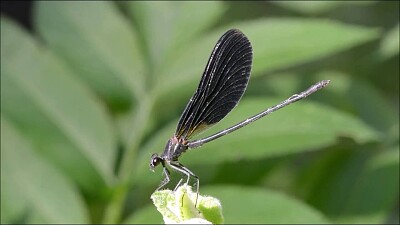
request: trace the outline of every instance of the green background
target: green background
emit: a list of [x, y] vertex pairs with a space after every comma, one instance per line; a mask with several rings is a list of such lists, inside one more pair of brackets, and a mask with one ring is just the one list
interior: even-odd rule
[[[222, 201], [225, 223], [399, 223], [399, 2], [347, 2], [343, 1], [279, 2], [44, 2], [34, 2], [33, 18], [34, 32], [29, 32], [6, 16], [1, 16], [1, 223], [162, 223], [162, 218], [150, 201], [150, 196], [162, 179], [160, 167], [152, 174], [147, 166], [152, 152], [162, 153], [167, 140], [172, 136], [180, 115], [198, 83], [214, 44], [227, 29], [238, 28], [252, 41], [254, 52], [253, 68], [248, 88], [240, 103], [224, 120], [196, 138], [204, 137], [234, 124], [267, 108], [323, 79], [332, 80], [326, 88], [305, 99], [222, 138], [183, 154], [180, 161], [200, 177], [200, 194], [214, 196]], [[180, 177], [175, 174], [172, 184]]]

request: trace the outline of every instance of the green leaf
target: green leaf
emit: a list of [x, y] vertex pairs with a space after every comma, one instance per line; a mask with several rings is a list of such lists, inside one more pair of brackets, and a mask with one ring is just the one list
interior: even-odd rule
[[[338, 137], [347, 137], [352, 138], [358, 142], [362, 143], [379, 140], [379, 134], [357, 118], [328, 107], [305, 100], [297, 103], [280, 110], [268, 116], [257, 121], [250, 125], [196, 149], [188, 150], [189, 153], [182, 155], [180, 159], [184, 165], [195, 165], [214, 164], [229, 161], [245, 160], [279, 156], [309, 151], [314, 150], [334, 144]], [[271, 106], [283, 100], [283, 98], [266, 100], [263, 98], [245, 98], [241, 102], [225, 119], [200, 136], [210, 135], [235, 124], [261, 111], [269, 106]], [[142, 154], [138, 161], [140, 164], [136, 172], [141, 175], [148, 174], [148, 161], [152, 152], [162, 152], [166, 142], [172, 135], [177, 122], [174, 121], [156, 136], [150, 140], [148, 145], [144, 146]], [[151, 176], [151, 179], [159, 179], [159, 176]], [[324, 90], [318, 93], [323, 94]], [[197, 139], [201, 136], [192, 138]]]
[[381, 56], [385, 58], [389, 58], [391, 57], [399, 54], [399, 50], [400, 46], [399, 44], [400, 40], [400, 26], [398, 23], [397, 26], [396, 26], [387, 32], [382, 40], [380, 48], [380, 52]]
[[[189, 86], [195, 89], [195, 84], [200, 78], [212, 49], [220, 36], [229, 28], [238, 28], [243, 31], [252, 43], [254, 51], [252, 76], [256, 76], [268, 72], [279, 69], [287, 68], [295, 65], [322, 58], [366, 42], [378, 37], [377, 29], [363, 27], [359, 26], [349, 25], [325, 19], [296, 19], [282, 18], [280, 19], [263, 19], [239, 23], [234, 23], [228, 26], [221, 28], [194, 41], [191, 47], [186, 49], [186, 51], [177, 52], [177, 56], [172, 59], [168, 68], [164, 68], [163, 73], [157, 81], [156, 92], [156, 96], [164, 96], [169, 92], [181, 89], [182, 87]], [[166, 101], [160, 101], [163, 105], [170, 98], [161, 98]]]
[[104, 181], [110, 184], [113, 179], [113, 172], [116, 144], [115, 135], [111, 125], [109, 116], [104, 108], [87, 88], [79, 82], [62, 62], [49, 52], [37, 45], [27, 33], [6, 18], [1, 19], [1, 84], [2, 96], [1, 109], [2, 115], [14, 122], [29, 139], [34, 143], [35, 147], [53, 162], [86, 188], [99, 189]]
[[236, 24], [250, 39], [253, 45], [254, 51], [254, 66], [253, 73], [257, 74], [268, 71], [284, 68], [328, 56], [372, 40], [378, 37], [379, 34], [377, 29], [351, 25], [329, 20], [315, 19], [272, 19], [268, 20], [263, 20], [246, 23]]
[[[394, 130], [398, 127], [399, 121], [398, 112], [393, 107], [391, 102], [386, 99], [382, 92], [376, 88], [376, 86], [372, 85], [365, 81], [349, 75], [338, 72], [330, 71], [325, 71], [318, 74], [318, 77], [325, 79], [330, 76], [335, 85], [331, 85], [330, 89], [331, 91], [325, 95], [325, 99], [333, 104], [337, 108], [342, 108], [356, 116], [370, 126], [377, 130], [386, 134]], [[389, 139], [388, 135], [384, 135], [384, 139]]]
[[[384, 223], [388, 217], [389, 213], [392, 212], [393, 206], [398, 202], [399, 190], [399, 148], [397, 145], [397, 148], [389, 149], [370, 158], [367, 162], [361, 175], [355, 178], [357, 181], [352, 189], [348, 190], [352, 193], [343, 205], [341, 213], [335, 220], [340, 223]], [[332, 196], [337, 196], [333, 192]]]
[[144, 48], [149, 56], [149, 64], [151, 65], [152, 75], [157, 77], [163, 71], [164, 67], [168, 67], [166, 61], [173, 59], [175, 52], [180, 49], [184, 49], [191, 46], [191, 41], [198, 35], [213, 24], [222, 14], [225, 8], [223, 3], [219, 2], [173, 2], [130, 1], [125, 4], [128, 8], [128, 12], [132, 18], [132, 22], [135, 23], [143, 41]]
[[[311, 102], [307, 99], [278, 111], [234, 133], [228, 135], [220, 140], [208, 144], [202, 147], [202, 151], [192, 151], [198, 156], [193, 158], [200, 157], [200, 152], [211, 151], [218, 155], [217, 149], [230, 149], [221, 154], [225, 159], [246, 158], [270, 157], [306, 151], [331, 145], [336, 142], [337, 138], [342, 136], [352, 138], [361, 143], [372, 141], [376, 141], [379, 137], [379, 133], [376, 132], [355, 117], [341, 112], [323, 105]], [[210, 134], [229, 126], [235, 124], [251, 115], [261, 111], [268, 106], [273, 106], [284, 99], [276, 99], [266, 100], [262, 98], [249, 98], [243, 100], [234, 112], [233, 112], [216, 127], [211, 128], [206, 134]], [[316, 94], [323, 94], [323, 90]]]
[[223, 208], [223, 212], [225, 219], [225, 223], [271, 223], [275, 224], [282, 223], [329, 223], [329, 222], [324, 215], [302, 202], [296, 199], [276, 191], [240, 186], [217, 186], [213, 187], [207, 187], [202, 189], [200, 193], [214, 196], [221, 200]]
[[83, 200], [79, 195], [78, 191], [70, 181], [53, 166], [44, 160], [34, 151], [30, 145], [7, 120], [1, 117], [1, 178], [1, 223], [48, 223], [52, 224], [59, 223], [86, 223], [89, 221], [88, 216]]
[[38, 2], [35, 6], [35, 25], [40, 34], [51, 48], [68, 62], [80, 78], [84, 80], [113, 106], [125, 106], [131, 102], [133, 94], [139, 100], [143, 94], [145, 86], [145, 71], [139, 45], [138, 46], [136, 35], [128, 22], [118, 10], [112, 2]]
[[392, 149], [376, 149], [376, 147], [360, 146], [357, 147], [350, 145], [341, 144], [328, 150], [321, 155], [317, 156], [314, 162], [309, 162], [310, 166], [303, 175], [298, 178], [299, 183], [295, 187], [299, 189], [307, 190], [307, 198], [310, 203], [321, 210], [334, 221], [340, 223], [355, 223], [359, 224], [368, 223], [378, 224], [385, 223], [389, 215], [393, 210], [398, 200], [399, 191], [399, 150], [398, 146]]
[[[296, 199], [278, 192], [263, 189], [240, 186], [207, 186], [200, 189], [201, 194], [211, 195], [221, 200], [224, 217], [227, 224], [233, 223], [238, 224], [257, 223], [261, 223], [265, 224], [269, 223], [273, 224], [284, 223], [330, 223], [321, 213]], [[154, 219], [160, 217], [156, 215], [157, 211], [146, 208], [129, 217], [124, 223], [131, 223], [135, 222], [140, 223], [146, 223], [146, 221], [151, 221], [155, 223], [160, 222]]]
[[273, 3], [278, 5], [284, 8], [297, 12], [307, 14], [319, 14], [334, 10], [342, 6], [348, 6], [357, 5], [355, 6], [368, 5], [372, 4], [376, 1], [273, 1]]

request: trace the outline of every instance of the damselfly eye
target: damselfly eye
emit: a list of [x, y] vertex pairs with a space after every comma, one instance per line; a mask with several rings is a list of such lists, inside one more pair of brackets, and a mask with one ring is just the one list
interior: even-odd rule
[[160, 163], [160, 158], [156, 157], [158, 158], [154, 158], [152, 162], [153, 165], [156, 166]]
[[153, 169], [163, 160], [158, 156], [159, 155], [155, 153], [155, 155], [154, 153], [151, 157], [150, 164], [150, 168]]

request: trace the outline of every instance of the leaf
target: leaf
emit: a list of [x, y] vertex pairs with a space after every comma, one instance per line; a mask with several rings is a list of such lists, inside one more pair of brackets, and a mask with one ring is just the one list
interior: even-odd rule
[[389, 58], [391, 57], [399, 54], [399, 50], [400, 46], [399, 44], [400, 40], [400, 26], [398, 23], [397, 26], [396, 26], [387, 32], [381, 42], [381, 45], [379, 51], [381, 56], [385, 58]]
[[212, 49], [220, 36], [229, 28], [235, 27], [241, 29], [248, 37], [252, 44], [254, 50], [252, 76], [257, 76], [274, 70], [286, 68], [310, 61], [322, 58], [374, 39], [379, 35], [376, 29], [344, 24], [330, 20], [314, 19], [296, 19], [282, 18], [280, 19], [263, 19], [239, 23], [235, 23], [223, 28], [216, 30], [193, 41], [192, 46], [185, 51], [177, 52], [169, 64], [169, 67], [164, 69], [155, 87], [156, 92], [156, 96], [168, 96], [160, 99], [160, 104], [170, 101], [168, 92], [172, 92], [180, 89], [185, 86], [191, 86], [194, 90], [196, 81], [199, 80]]
[[163, 70], [163, 68], [169, 66], [164, 62], [173, 60], [174, 54], [179, 49], [184, 49], [191, 46], [191, 40], [196, 38], [199, 34], [212, 25], [221, 17], [222, 13], [225, 9], [224, 4], [220, 2], [166, 2], [131, 1], [126, 3], [129, 15], [132, 17], [132, 22], [135, 23], [143, 41], [144, 48], [145, 48], [149, 58], [148, 60], [152, 70], [152, 76], [157, 77]]
[[[287, 107], [257, 121], [250, 125], [196, 149], [190, 150], [179, 158], [184, 165], [198, 165], [213, 164], [224, 162], [234, 162], [240, 160], [248, 160], [280, 156], [314, 150], [334, 144], [339, 137], [349, 137], [360, 143], [375, 141], [379, 140], [380, 134], [355, 117], [325, 106], [311, 102], [306, 100]], [[203, 137], [210, 135], [235, 124], [258, 112], [283, 100], [284, 99], [266, 100], [263, 98], [248, 98], [242, 100], [240, 104], [226, 118], [206, 132], [200, 136]], [[163, 152], [166, 141], [173, 135], [176, 124], [176, 120], [150, 140], [143, 148], [142, 153], [138, 160], [137, 179], [144, 179], [144, 174], [148, 175], [148, 164], [151, 154], [155, 152]], [[160, 176], [147, 176], [146, 181], [160, 179]], [[193, 139], [199, 139], [199, 136]]]
[[241, 186], [217, 186], [213, 187], [207, 187], [202, 189], [202, 193], [208, 194], [216, 197], [221, 200], [226, 224], [233, 223], [306, 223], [329, 223], [329, 221], [319, 212], [307, 205], [291, 197], [275, 191], [268, 190], [257, 188], [253, 188]]
[[[257, 223], [261, 223], [265, 224], [270, 223], [274, 224], [283, 223], [330, 223], [321, 213], [307, 205], [291, 197], [278, 192], [257, 188], [253, 188], [241, 186], [208, 186], [201, 189], [201, 194], [211, 195], [221, 200], [224, 217], [227, 224], [233, 223], [238, 224]], [[146, 208], [133, 215], [126, 220], [125, 223], [146, 223], [147, 220], [156, 223], [160, 221], [155, 220], [157, 211]], [[151, 215], [151, 210], [154, 213]]]
[[[361, 175], [356, 178], [357, 182], [353, 188], [349, 190], [351, 193], [350, 197], [343, 205], [342, 213], [335, 220], [341, 223], [384, 223], [388, 217], [389, 213], [392, 212], [393, 206], [398, 202], [399, 190], [399, 147], [393, 149], [389, 149], [386, 151], [376, 155], [368, 160]], [[331, 193], [335, 196], [337, 194]]]
[[59, 223], [87, 223], [89, 219], [83, 200], [79, 195], [78, 191], [70, 181], [54, 167], [40, 157], [23, 137], [8, 121], [1, 117], [1, 134], [2, 138], [1, 145], [1, 205], [2, 223], [48, 223], [52, 224]]
[[299, 177], [299, 181], [303, 185], [296, 185], [296, 188], [307, 190], [309, 195], [307, 198], [309, 202], [322, 211], [334, 221], [338, 223], [358, 223], [356, 224], [369, 223], [378, 224], [386, 222], [389, 215], [393, 210], [398, 199], [399, 181], [399, 147], [391, 149], [378, 149], [365, 146], [347, 146], [343, 144], [331, 149], [319, 157], [316, 163], [310, 162], [310, 166], [307, 171], [303, 176]]
[[297, 12], [305, 14], [313, 14], [311, 15], [325, 13], [329, 11], [333, 11], [341, 6], [355, 6], [370, 5], [374, 3], [374, 1], [271, 1], [275, 4], [287, 9]]
[[[387, 100], [381, 91], [376, 88], [376, 86], [372, 85], [365, 81], [349, 75], [333, 71], [325, 71], [318, 74], [318, 77], [325, 78], [330, 77], [335, 84], [330, 87], [331, 92], [326, 94], [325, 98], [331, 102], [336, 108], [341, 108], [356, 116], [370, 126], [377, 130], [386, 134], [394, 130], [395, 130], [399, 123], [398, 113], [394, 109], [391, 102]], [[384, 136], [388, 139], [388, 134]]]
[[339, 52], [372, 40], [378, 37], [379, 34], [377, 29], [351, 25], [329, 20], [313, 19], [293, 20], [295, 19], [275, 19], [266, 21], [261, 20], [250, 23], [239, 24], [236, 26], [248, 35], [253, 44], [254, 52], [254, 66], [253, 73], [256, 74], [263, 72], [284, 68], [314, 60]]
[[[217, 149], [230, 149], [220, 154], [226, 159], [245, 158], [272, 157], [278, 155], [282, 155], [305, 151], [312, 149], [328, 146], [334, 143], [338, 137], [342, 136], [352, 138], [361, 143], [375, 141], [379, 138], [379, 134], [367, 126], [361, 121], [354, 117], [325, 106], [307, 101], [305, 101], [288, 107], [277, 112], [252, 124], [240, 131], [230, 134], [214, 143], [203, 146], [201, 151], [194, 151], [198, 158], [202, 156], [200, 152], [209, 151], [213, 151], [214, 157], [218, 156]], [[263, 106], [271, 106], [279, 102], [279, 99], [267, 101], [261, 98], [250, 98], [245, 101], [221, 123], [218, 129], [213, 127], [207, 134], [210, 134], [216, 131], [235, 124], [241, 120], [245, 119], [243, 115], [251, 115], [261, 111]]]
[[35, 6], [35, 26], [48, 45], [59, 55], [69, 63], [79, 77], [86, 82], [114, 107], [126, 107], [132, 100], [133, 95], [139, 100], [143, 94], [145, 82], [146, 73], [140, 51], [140, 47], [137, 41], [136, 35], [128, 22], [116, 9], [115, 5], [111, 2], [38, 2]]
[[57, 166], [62, 169], [86, 188], [98, 190], [103, 185], [104, 181], [110, 184], [113, 178], [113, 170], [116, 146], [115, 135], [111, 126], [110, 118], [104, 108], [87, 88], [79, 82], [62, 62], [45, 49], [39, 47], [29, 35], [15, 24], [6, 18], [1, 19], [1, 58], [2, 62], [1, 71], [1, 80], [2, 96], [1, 109], [2, 115], [13, 121], [32, 142], [38, 150]]

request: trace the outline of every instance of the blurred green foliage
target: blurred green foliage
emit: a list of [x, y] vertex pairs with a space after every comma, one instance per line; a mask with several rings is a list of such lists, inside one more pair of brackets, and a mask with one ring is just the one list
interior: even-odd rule
[[1, 223], [161, 223], [162, 219], [150, 201], [150, 196], [162, 178], [160, 167], [154, 175], [147, 169], [151, 153], [162, 152], [167, 139], [172, 135], [181, 112], [196, 87], [214, 44], [228, 28], [239, 28], [247, 35], [254, 47], [254, 60], [252, 74], [247, 91], [238, 107], [225, 119], [201, 136], [205, 136], [234, 124], [280, 101], [322, 79], [331, 79], [330, 85], [307, 99], [279, 111], [249, 126], [182, 156], [182, 162], [201, 178], [200, 192], [221, 199], [225, 223], [399, 223], [399, 1], [339, 2], [105, 2], [53, 2], [41, 1], [34, 4], [34, 33], [30, 33], [5, 16], [1, 16]]

